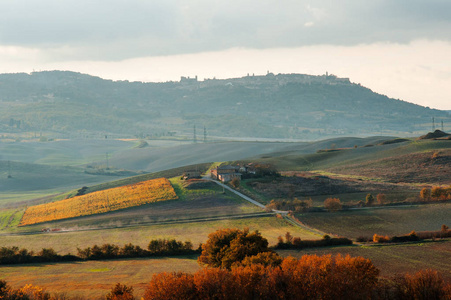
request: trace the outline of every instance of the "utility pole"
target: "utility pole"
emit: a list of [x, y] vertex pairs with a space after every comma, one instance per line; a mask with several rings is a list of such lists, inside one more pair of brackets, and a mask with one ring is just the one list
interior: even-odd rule
[[436, 118], [432, 117], [432, 132], [436, 131], [435, 130], [435, 119]]
[[441, 129], [444, 133], [444, 128], [443, 119], [441, 122]]
[[9, 160], [8, 160], [7, 164], [8, 168], [8, 173], [7, 178], [12, 178], [11, 173], [11, 164]]
[[197, 143], [196, 129], [196, 125], [194, 125], [193, 130], [193, 142], [196, 143]]

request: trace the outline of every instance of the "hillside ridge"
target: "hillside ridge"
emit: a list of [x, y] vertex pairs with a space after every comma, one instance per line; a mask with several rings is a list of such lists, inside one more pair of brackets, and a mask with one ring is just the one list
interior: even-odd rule
[[150, 83], [106, 80], [99, 77], [67, 71], [47, 71], [30, 73], [0, 74], [0, 103], [3, 108], [0, 113], [0, 131], [13, 134], [38, 133], [53, 137], [66, 138], [120, 134], [124, 136], [146, 137], [177, 136], [192, 139], [194, 128], [197, 124], [199, 141], [213, 136], [230, 137], [288, 138], [308, 140], [322, 139], [339, 136], [406, 135], [416, 132], [424, 132], [433, 117], [439, 122], [448, 120], [449, 116], [447, 112], [428, 108], [375, 93], [370, 89], [352, 82], [347, 78], [339, 78], [334, 75], [276, 74], [250, 75], [239, 78], [199, 80], [195, 78], [183, 77], [178, 82]]

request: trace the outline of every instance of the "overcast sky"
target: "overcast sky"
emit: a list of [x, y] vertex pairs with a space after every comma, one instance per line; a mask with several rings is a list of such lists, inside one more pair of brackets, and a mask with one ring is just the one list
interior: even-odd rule
[[344, 0], [339, 1], [269, 0], [189, 0], [110, 0], [106, 1], [86, 0], [1, 0], [0, 5], [0, 73], [29, 72], [36, 70], [71, 70], [113, 79], [148, 81], [179, 80], [180, 76], [193, 76], [198, 75], [199, 79], [237, 77], [250, 73], [263, 74], [268, 70], [274, 73], [298, 73], [319, 75], [329, 72], [366, 86], [377, 92], [430, 107], [451, 110], [451, 0], [382, 0], [378, 1]]

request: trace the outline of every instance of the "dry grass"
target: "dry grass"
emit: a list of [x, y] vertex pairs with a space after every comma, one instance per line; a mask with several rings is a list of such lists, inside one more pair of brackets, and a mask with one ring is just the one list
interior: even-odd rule
[[0, 278], [4, 279], [15, 288], [28, 284], [37, 285], [44, 288], [51, 293], [65, 293], [69, 296], [82, 296], [92, 299], [103, 297], [117, 282], [133, 287], [135, 296], [142, 296], [144, 292], [146, 285], [150, 280], [153, 274], [166, 271], [171, 271], [194, 272], [200, 268], [197, 263], [197, 256], [187, 256], [189, 257], [169, 258], [141, 259], [132, 259], [101, 261], [93, 261], [70, 263], [46, 264], [35, 264], [16, 266], [0, 266]]
[[375, 266], [379, 268], [382, 276], [387, 277], [402, 273], [414, 273], [422, 269], [434, 269], [441, 273], [445, 280], [451, 283], [451, 262], [449, 258], [451, 255], [451, 240], [446, 241], [397, 245], [369, 246], [363, 247], [355, 246], [317, 249], [313, 249], [298, 251], [287, 250], [279, 251], [281, 255], [299, 257], [306, 254], [318, 254], [316, 255], [330, 254], [334, 255], [339, 253], [344, 255], [348, 254], [352, 256], [361, 256], [372, 260]]
[[413, 206], [403, 206], [391, 208], [371, 209], [322, 213], [310, 213], [296, 216], [299, 220], [312, 227], [317, 228], [325, 232], [344, 236], [350, 238], [356, 238], [360, 236], [371, 237], [376, 233], [382, 235], [390, 235], [388, 236], [407, 234], [413, 230], [417, 231], [423, 231], [440, 230], [442, 224], [446, 224], [450, 227], [451, 204], [432, 204]]

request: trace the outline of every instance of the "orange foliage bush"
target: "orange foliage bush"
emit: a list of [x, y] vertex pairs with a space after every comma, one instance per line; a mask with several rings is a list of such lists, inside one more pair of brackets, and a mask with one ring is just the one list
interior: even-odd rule
[[325, 209], [329, 210], [330, 211], [337, 211], [342, 209], [342, 205], [339, 198], [328, 198], [324, 201], [324, 205]]
[[129, 185], [95, 192], [51, 203], [43, 204], [29, 207], [25, 212], [20, 223], [21, 226], [56, 220], [103, 213], [145, 204], [160, 201], [177, 199], [177, 196], [169, 181], [165, 178], [160, 178]]
[[285, 258], [280, 266], [275, 267], [259, 264], [236, 267], [230, 270], [214, 268], [205, 268], [192, 275], [181, 273], [163, 273], [154, 276], [148, 286], [144, 298], [148, 300], [155, 299], [175, 299], [174, 291], [179, 289], [186, 294], [188, 290], [189, 297], [180, 295], [178, 299], [294, 299], [362, 299], [369, 298], [377, 282], [379, 271], [369, 260], [359, 257], [354, 258], [340, 255], [333, 257], [329, 255], [325, 256], [305, 255], [301, 259]]
[[390, 238], [388, 236], [384, 236], [376, 234], [374, 234], [373, 238], [373, 242], [378, 243], [386, 243], [390, 241]]
[[185, 300], [198, 299], [196, 296], [197, 291], [193, 279], [193, 275], [185, 273], [172, 273], [162, 272], [164, 273], [154, 274], [145, 292], [144, 299], [157, 299], [176, 300], [183, 299]]
[[413, 275], [407, 274], [395, 278], [394, 283], [394, 292], [396, 299], [450, 299], [449, 286], [446, 286], [441, 276], [434, 270], [421, 270]]

